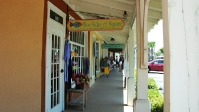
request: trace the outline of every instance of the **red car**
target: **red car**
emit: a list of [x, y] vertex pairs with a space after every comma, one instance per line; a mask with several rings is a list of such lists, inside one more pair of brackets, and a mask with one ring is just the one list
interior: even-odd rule
[[163, 71], [164, 61], [164, 59], [156, 59], [150, 62], [148, 62], [148, 73], [151, 71]]

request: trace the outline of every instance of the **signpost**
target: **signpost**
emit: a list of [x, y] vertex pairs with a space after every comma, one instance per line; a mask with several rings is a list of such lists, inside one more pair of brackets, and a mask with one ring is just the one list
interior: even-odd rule
[[122, 30], [125, 24], [123, 20], [124, 19], [96, 19], [94, 20], [72, 20], [67, 23], [67, 27], [69, 31], [109, 31], [118, 30]]
[[102, 44], [102, 48], [104, 49], [115, 48], [121, 48], [121, 49], [125, 46], [122, 44]]

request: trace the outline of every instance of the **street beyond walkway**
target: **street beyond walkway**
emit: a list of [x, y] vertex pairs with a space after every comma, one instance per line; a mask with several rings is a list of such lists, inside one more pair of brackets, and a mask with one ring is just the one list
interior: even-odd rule
[[164, 72], [150, 71], [152, 72], [148, 73], [148, 78], [153, 78], [156, 82], [159, 89], [159, 91], [162, 95], [163, 97], [164, 93]]
[[[126, 91], [123, 87], [123, 74], [121, 71], [120, 73], [118, 69], [113, 69], [110, 73], [109, 78], [105, 77], [97, 78], [96, 82], [88, 91], [88, 100], [87, 105], [84, 109], [84, 112], [133, 112], [133, 108], [129, 106], [126, 106]], [[65, 112], [79, 112], [83, 109], [82, 108], [81, 106], [69, 106], [69, 109], [64, 111]]]

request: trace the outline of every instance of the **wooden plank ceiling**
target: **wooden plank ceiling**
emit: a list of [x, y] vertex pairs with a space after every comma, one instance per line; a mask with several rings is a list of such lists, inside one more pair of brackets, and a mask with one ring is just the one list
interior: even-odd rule
[[[134, 21], [136, 17], [135, 8], [136, 4], [136, 0], [64, 0], [66, 3], [84, 19], [91, 19], [118, 18], [123, 18], [125, 22], [125, 27], [120, 31], [98, 31], [98, 32], [105, 41], [110, 44], [125, 44], [129, 34], [129, 28], [132, 27]], [[148, 31], [149, 31], [157, 24], [160, 19], [162, 19], [162, 0], [150, 0], [149, 8], [148, 13]], [[125, 11], [127, 12], [127, 16], [125, 19], [124, 16], [123, 17]], [[114, 38], [115, 41], [111, 41], [111, 38]]]

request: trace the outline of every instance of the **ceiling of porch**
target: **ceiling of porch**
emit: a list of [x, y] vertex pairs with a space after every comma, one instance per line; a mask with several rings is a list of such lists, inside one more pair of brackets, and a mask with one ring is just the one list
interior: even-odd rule
[[[97, 19], [120, 18], [124, 19], [125, 23], [123, 30], [119, 31], [98, 31], [99, 35], [103, 38], [106, 43], [113, 44], [125, 44], [129, 35], [129, 28], [131, 28], [135, 19], [136, 15], [135, 10], [136, 0], [64, 0], [74, 11], [84, 19]], [[149, 31], [157, 24], [160, 19], [162, 19], [162, 0], [150, 0], [148, 14], [148, 31]], [[125, 11], [127, 15], [125, 19], [124, 15], [124, 13]], [[114, 42], [113, 39], [110, 38], [114, 38]]]

